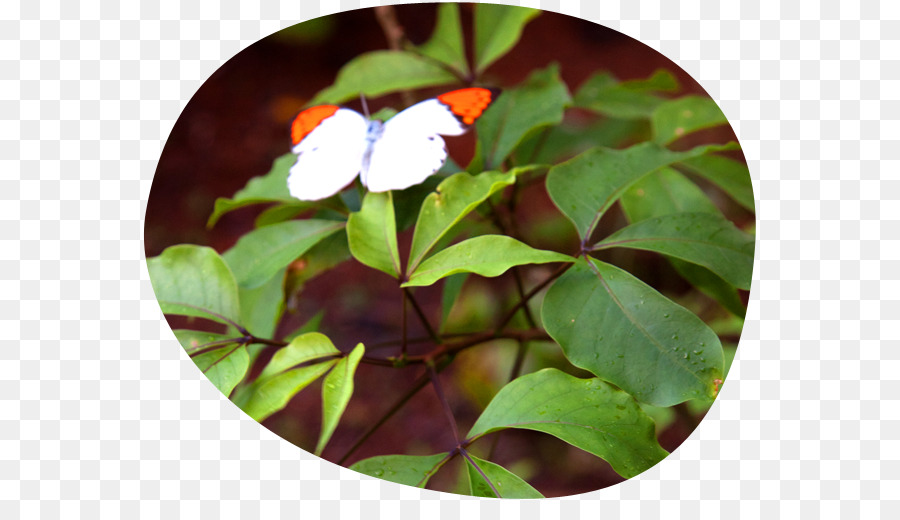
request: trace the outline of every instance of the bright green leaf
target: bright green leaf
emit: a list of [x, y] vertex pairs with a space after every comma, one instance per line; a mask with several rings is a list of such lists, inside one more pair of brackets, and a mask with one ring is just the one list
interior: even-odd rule
[[239, 322], [241, 317], [237, 284], [231, 270], [215, 250], [207, 247], [185, 244], [168, 247], [161, 255], [147, 260], [148, 271], [157, 298], [164, 313], [203, 317], [227, 323], [228, 322], [210, 314], [215, 313], [235, 322]]
[[476, 73], [480, 75], [487, 67], [512, 49], [518, 41], [525, 25], [532, 19], [540, 14], [540, 10], [513, 6], [490, 4], [476, 4], [475, 9], [474, 23], [475, 36], [475, 65]]
[[754, 197], [751, 179], [747, 165], [742, 162], [718, 155], [706, 155], [678, 163], [691, 171], [709, 180], [718, 186], [743, 207], [752, 212], [755, 211]]
[[593, 249], [598, 250], [614, 247], [623, 247], [657, 252], [703, 266], [737, 287], [749, 291], [752, 273], [754, 248], [753, 237], [739, 230], [730, 221], [719, 215], [711, 213], [677, 213], [640, 221], [617, 231], [596, 245]]
[[294, 396], [325, 373], [339, 361], [329, 360], [321, 363], [289, 370], [264, 380], [259, 380], [253, 385], [241, 389], [233, 400], [245, 413], [258, 422], [262, 421], [274, 413], [283, 409]]
[[[555, 125], [562, 121], [565, 107], [571, 101], [567, 87], [560, 77], [558, 65], [554, 64], [545, 69], [536, 71], [523, 83], [515, 88], [505, 90], [477, 122], [479, 152], [482, 159], [482, 169], [489, 169], [497, 167], [527, 135], [549, 125]], [[481, 3], [478, 7], [490, 5]]]
[[347, 233], [350, 251], [357, 260], [368, 266], [382, 271], [396, 278], [400, 275], [402, 269], [400, 264], [396, 232], [396, 223], [392, 196], [391, 192], [378, 193], [374, 192], [368, 192], [365, 197], [360, 211], [352, 214], [348, 220]]
[[259, 286], [251, 289], [239, 287], [239, 294], [241, 305], [242, 325], [254, 335], [261, 338], [271, 338], [274, 334], [275, 330], [284, 310], [284, 289], [285, 269], [283, 268], [276, 273], [271, 279]]
[[572, 221], [581, 237], [586, 240], [594, 229], [602, 216], [629, 187], [646, 175], [660, 168], [691, 158], [718, 151], [736, 149], [738, 144], [700, 146], [684, 152], [671, 151], [657, 144], [646, 142], [620, 151], [599, 147], [587, 151], [565, 162], [552, 167], [547, 175], [546, 188], [551, 198], [558, 208]]
[[461, 172], [443, 180], [434, 193], [427, 196], [422, 204], [414, 232], [409, 259], [408, 270], [415, 270], [429, 252], [447, 232], [480, 204], [493, 194], [515, 182], [514, 173], [487, 172], [474, 176]]
[[277, 350], [257, 379], [261, 381], [270, 378], [300, 364], [315, 360], [320, 358], [339, 355], [340, 351], [336, 348], [328, 337], [320, 333], [312, 332], [294, 338], [288, 345]]
[[592, 258], [590, 266], [582, 259], [554, 283], [546, 295], [542, 307], [542, 320], [547, 331], [560, 345], [569, 361], [620, 387], [643, 402], [660, 406], [669, 406], [691, 399], [709, 399], [714, 397], [715, 379], [722, 379], [723, 369], [722, 347], [716, 334], [694, 314], [668, 299], [627, 272]]
[[322, 428], [315, 452], [317, 456], [321, 454], [333, 434], [354, 390], [354, 377], [356, 369], [364, 353], [364, 345], [360, 343], [345, 357], [338, 362], [333, 371], [326, 376], [322, 389], [323, 411]]
[[655, 142], [662, 144], [667, 144], [686, 135], [704, 129], [729, 123], [727, 119], [713, 99], [697, 96], [687, 96], [668, 101], [658, 106], [652, 115], [651, 122]]
[[468, 75], [468, 64], [466, 58], [458, 5], [449, 3], [439, 5], [436, 25], [431, 37], [428, 41], [414, 49], [417, 52], [441, 62], [447, 65], [464, 76]]
[[243, 235], [233, 247], [223, 254], [223, 258], [232, 270], [240, 286], [244, 288], [255, 288], [270, 280], [277, 272], [295, 260], [323, 239], [343, 228], [345, 224], [339, 221], [306, 219], [308, 220], [294, 220], [271, 225], [260, 228]]
[[398, 455], [377, 456], [359, 461], [350, 466], [350, 469], [370, 476], [397, 483], [415, 487], [424, 488], [431, 476], [438, 471], [443, 464], [448, 460], [448, 453], [440, 453], [426, 456]]
[[[466, 460], [471, 491], [472, 496], [498, 498], [511, 498], [520, 499], [543, 498], [543, 495], [515, 474], [495, 463], [483, 460], [469, 454], [472, 460], [482, 471], [489, 480], [494, 489], [489, 485], [470, 461]], [[495, 494], [494, 488], [499, 493], [499, 497]]]
[[267, 174], [250, 179], [244, 188], [235, 193], [232, 198], [217, 198], [214, 209], [207, 223], [207, 227], [212, 227], [222, 215], [230, 211], [249, 205], [263, 203], [280, 202], [299, 202], [291, 196], [287, 186], [287, 179], [290, 169], [296, 162], [297, 158], [292, 152], [278, 157], [274, 162], [271, 169]]
[[658, 445], [654, 425], [630, 395], [598, 379], [580, 379], [552, 368], [548, 368], [518, 378], [502, 388], [474, 424], [467, 437], [476, 438], [491, 432], [507, 428], [519, 428], [539, 431], [553, 435], [568, 443], [607, 461], [615, 471], [626, 478], [630, 478], [648, 469], [666, 457], [667, 453]]
[[581, 108], [585, 108], [610, 117], [627, 119], [642, 118], [650, 118], [656, 108], [667, 100], [654, 93], [661, 92], [670, 92], [678, 89], [678, 82], [670, 72], [663, 70], [659, 70], [652, 76], [644, 80], [636, 80], [620, 82], [608, 73], [600, 73], [596, 74], [583, 83], [574, 97], [574, 105]]
[[203, 373], [225, 396], [229, 396], [234, 388], [243, 378], [249, 368], [249, 357], [245, 346], [237, 344], [225, 346], [221, 348], [204, 352], [190, 358]]
[[499, 276], [513, 266], [529, 264], [540, 264], [554, 262], [571, 262], [575, 260], [570, 256], [555, 252], [535, 249], [506, 235], [482, 235], [459, 243], [442, 250], [421, 263], [401, 287], [427, 286], [444, 277], [463, 272], [469, 272], [488, 277]]
[[309, 102], [309, 106], [324, 104], [338, 104], [356, 98], [361, 94], [372, 98], [402, 90], [409, 90], [431, 86], [442, 85], [456, 82], [457, 78], [438, 64], [413, 52], [401, 51], [383, 50], [365, 53], [353, 59], [341, 68], [333, 85], [321, 91]]

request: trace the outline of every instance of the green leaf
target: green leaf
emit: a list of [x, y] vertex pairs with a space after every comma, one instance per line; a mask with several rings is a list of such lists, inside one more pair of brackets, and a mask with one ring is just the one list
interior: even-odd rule
[[241, 338], [235, 339], [233, 335], [219, 334], [201, 331], [182, 329], [177, 329], [173, 331], [177, 339], [186, 352], [190, 353], [207, 347], [211, 343], [234, 339], [233, 343], [238, 343]]
[[645, 119], [650, 118], [656, 108], [666, 100], [654, 93], [659, 92], [670, 92], [678, 89], [678, 82], [670, 72], [663, 70], [658, 70], [651, 77], [644, 80], [636, 80], [620, 82], [608, 73], [597, 73], [582, 84], [574, 99], [574, 106], [587, 109], [611, 117], [626, 119]]
[[618, 386], [642, 402], [659, 406], [669, 406], [691, 399], [710, 399], [714, 397], [715, 379], [722, 379], [723, 369], [722, 347], [716, 334], [694, 314], [668, 299], [627, 272], [611, 265], [592, 259], [590, 264], [581, 259], [554, 283], [545, 296], [542, 308], [542, 321], [549, 335], [559, 343], [570, 362]]
[[208, 228], [212, 228], [222, 215], [228, 212], [248, 205], [281, 201], [297, 203], [297, 199], [293, 198], [288, 191], [287, 180], [290, 168], [296, 163], [297, 158], [292, 152], [279, 157], [274, 161], [271, 169], [267, 174], [250, 179], [243, 189], [239, 190], [232, 198], [217, 198], [214, 209], [207, 223]]
[[322, 430], [315, 451], [316, 456], [321, 454], [333, 434], [354, 390], [354, 375], [357, 367], [364, 353], [364, 345], [360, 342], [349, 354], [338, 362], [333, 371], [326, 376], [322, 387], [323, 410]]
[[201, 317], [226, 323], [228, 322], [209, 313], [216, 313], [231, 321], [239, 322], [241, 317], [237, 284], [231, 270], [215, 250], [208, 247], [185, 244], [168, 247], [161, 255], [147, 260], [148, 271], [157, 298], [164, 313]]
[[223, 254], [223, 258], [232, 270], [240, 286], [244, 288], [255, 288], [267, 282], [280, 270], [295, 260], [323, 239], [343, 228], [345, 224], [339, 221], [306, 219], [288, 221], [263, 227], [250, 232], [241, 237], [233, 247]]
[[341, 353], [326, 335], [315, 332], [310, 332], [294, 338], [288, 345], [277, 350], [269, 362], [257, 378], [261, 381], [273, 377], [297, 365], [325, 357], [335, 356]]
[[735, 287], [708, 269], [698, 265], [670, 257], [669, 261], [679, 275], [703, 293], [716, 300], [727, 310], [739, 318], [743, 318], [746, 313], [746, 309]]
[[301, 201], [296, 201], [276, 205], [263, 210], [255, 220], [254, 225], [257, 228], [290, 220], [310, 209], [312, 203]]
[[621, 247], [657, 252], [703, 266], [738, 288], [749, 290], [752, 274], [754, 247], [753, 237], [737, 229], [734, 224], [720, 215], [709, 213], [678, 213], [641, 221], [619, 230], [596, 245], [593, 250]]
[[631, 396], [598, 379], [580, 379], [552, 368], [548, 368], [518, 378], [502, 388], [477, 420], [468, 435], [470, 439], [507, 428], [519, 428], [539, 431], [553, 435], [568, 443], [607, 461], [615, 471], [626, 478], [630, 478], [650, 468], [668, 455], [657, 443], [654, 423], [640, 408]]
[[257, 422], [261, 422], [276, 412], [280, 411], [287, 405], [291, 398], [324, 374], [339, 361], [329, 360], [321, 363], [289, 370], [264, 380], [258, 380], [255, 384], [240, 390], [233, 400], [241, 409]]
[[351, 215], [347, 224], [347, 235], [351, 254], [359, 261], [368, 266], [382, 271], [396, 278], [400, 275], [402, 269], [400, 264], [396, 232], [396, 223], [391, 191], [381, 193], [371, 192], [366, 194], [360, 211]]
[[697, 96], [687, 96], [668, 101], [658, 106], [652, 115], [651, 122], [655, 142], [662, 144], [667, 144], [686, 135], [704, 129], [729, 123], [727, 119], [713, 99]]
[[426, 260], [409, 276], [409, 280], [401, 287], [424, 286], [430, 285], [438, 280], [447, 276], [463, 272], [469, 272], [488, 277], [499, 276], [514, 266], [528, 264], [540, 264], [554, 262], [571, 262], [575, 260], [570, 256], [555, 252], [535, 249], [519, 241], [504, 235], [482, 235], [459, 243], [442, 250]]
[[682, 174], [671, 168], [665, 167], [642, 178], [623, 193], [620, 200], [623, 210], [632, 223], [659, 216], [677, 213], [694, 212], [703, 212], [715, 214], [721, 214], [715, 205], [698, 186]]
[[249, 368], [249, 356], [244, 345], [229, 345], [221, 348], [201, 353], [190, 358], [203, 373], [225, 396], [229, 396], [234, 388], [243, 378]]
[[431, 86], [442, 85], [456, 82], [457, 78], [438, 64], [413, 52], [384, 50], [365, 53], [353, 59], [341, 68], [333, 85], [321, 91], [309, 102], [309, 106], [324, 104], [338, 104], [356, 98], [361, 94], [372, 98], [402, 90], [409, 90]]
[[747, 165], [742, 162], [718, 155], [707, 155], [684, 161], [679, 164], [712, 182], [718, 186], [743, 207], [752, 212], [755, 211], [754, 197], [751, 179]]
[[480, 75], [487, 67], [512, 49], [518, 41], [525, 25], [532, 19], [540, 14], [540, 10], [512, 6], [489, 4], [476, 4], [474, 18], [475, 64], [476, 74]]
[[487, 172], [474, 176], [464, 172], [460, 172], [442, 181], [435, 192], [428, 195], [422, 204], [414, 231], [408, 265], [410, 271], [415, 270], [428, 253], [447, 232], [480, 204], [493, 194], [516, 182], [514, 173]]
[[[558, 65], [552, 64], [545, 69], [536, 71], [522, 84], [515, 88], [505, 90], [477, 122], [479, 151], [483, 161], [483, 170], [497, 167], [527, 135], [549, 125], [559, 124], [563, 118], [565, 106], [571, 101], [566, 85], [560, 78]], [[486, 7], [491, 4], [481, 4], [477, 7]]]
[[414, 49], [415, 51], [445, 64], [466, 77], [469, 72], [466, 57], [458, 5], [447, 3], [439, 5], [436, 25], [431, 37], [428, 41]]
[[480, 459], [470, 454], [472, 460], [484, 473], [498, 493], [499, 497], [468, 459], [466, 462], [470, 485], [471, 495], [475, 496], [497, 498], [514, 498], [521, 499], [544, 498], [543, 495], [515, 474], [495, 463]]
[[284, 310], [284, 282], [286, 269], [282, 268], [271, 279], [259, 286], [251, 289], [239, 287], [239, 294], [241, 305], [241, 324], [256, 337], [265, 338], [273, 337], [275, 330]]
[[684, 160], [718, 151], [736, 149], [738, 144], [700, 146], [684, 152], [671, 151], [657, 144], [646, 142], [620, 151], [600, 147], [594, 148], [551, 168], [547, 175], [546, 188], [553, 202], [573, 223], [582, 239], [587, 240], [602, 216], [625, 191], [644, 176], [658, 169]]
[[392, 482], [420, 488], [424, 488], [431, 476], [438, 471], [443, 464], [449, 459], [448, 453], [440, 453], [426, 456], [400, 455], [377, 456], [359, 461], [350, 466], [350, 469], [364, 474]]
[[464, 284], [470, 273], [464, 272], [448, 276], [445, 281], [442, 291], [442, 314], [440, 332], [444, 332], [448, 318], [460, 294]]

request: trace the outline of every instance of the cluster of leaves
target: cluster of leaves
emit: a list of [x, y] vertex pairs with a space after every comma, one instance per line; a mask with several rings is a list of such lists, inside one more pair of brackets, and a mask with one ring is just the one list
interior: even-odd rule
[[[727, 219], [693, 179], [704, 178], [751, 212], [754, 201], [746, 165], [718, 152], [738, 149], [736, 143], [703, 146], [677, 151], [669, 145], [683, 136], [727, 122], [713, 101], [699, 96], [670, 97], [679, 84], [665, 71], [643, 80], [621, 82], [605, 72], [594, 75], [572, 96], [553, 65], [504, 92], [477, 123], [477, 150], [467, 171], [457, 172], [452, 164], [421, 186], [394, 193], [361, 193], [352, 190], [319, 202], [301, 202], [289, 197], [285, 180], [295, 157], [289, 154], [276, 160], [270, 173], [252, 180], [231, 198], [217, 200], [209, 225], [227, 212], [251, 204], [271, 204], [256, 220], [256, 227], [222, 255], [207, 247], [180, 244], [147, 261], [153, 285], [164, 313], [206, 318], [224, 324], [225, 333], [177, 329], [176, 336], [204, 374], [250, 416], [260, 422], [281, 409], [299, 392], [322, 376], [322, 428], [314, 453], [322, 453], [354, 391], [354, 374], [359, 362], [385, 366], [385, 370], [425, 369], [407, 398], [431, 381], [443, 401], [458, 442], [444, 452], [428, 455], [389, 454], [355, 462], [352, 469], [395, 482], [424, 487], [431, 476], [455, 456], [464, 457], [470, 494], [482, 496], [529, 498], [542, 495], [516, 474], [471, 452], [477, 440], [510, 427], [544, 432], [605, 460], [625, 479], [639, 474], [666, 457], [651, 415], [688, 400], [708, 407], [726, 374], [720, 337], [696, 315], [624, 270], [597, 258], [596, 253], [620, 247], [663, 254], [682, 277], [741, 320], [744, 311], [737, 289], [749, 290], [755, 240]], [[363, 54], [344, 66], [333, 85], [320, 92], [311, 103], [338, 103], [363, 94], [369, 96], [473, 80], [513, 47], [538, 10], [486, 4], [474, 6], [474, 67], [467, 62], [457, 5], [442, 4], [433, 38], [421, 46]], [[343, 352], [311, 322], [279, 339], [274, 335], [292, 288], [344, 261], [356, 261], [395, 278], [404, 298], [396, 313], [405, 328], [399, 355], [381, 358], [366, 354], [363, 342]], [[529, 340], [553, 341], [571, 365], [594, 375], [586, 379], [547, 367], [513, 379], [497, 393], [465, 436], [459, 434], [436, 375], [462, 350], [486, 344], [499, 337], [520, 340], [520, 357]], [[566, 253], [537, 249], [497, 217], [497, 207], [514, 207], [521, 186], [542, 182], [557, 209], [576, 229], [581, 247]], [[510, 270], [517, 280], [518, 300], [491, 329], [460, 335], [442, 334], [448, 316], [468, 276], [497, 277]], [[434, 328], [416, 302], [413, 288], [433, 285], [444, 279], [442, 326]], [[420, 356], [407, 355], [405, 333], [407, 306], [411, 306], [429, 333], [434, 349]], [[526, 291], [518, 271], [523, 265], [555, 264], [552, 274]], [[600, 220], [617, 202], [630, 224], [602, 237]], [[561, 123], [570, 108], [599, 114], [593, 127], [575, 129]], [[409, 255], [401, 257], [397, 233], [412, 227]], [[251, 370], [262, 349], [276, 349], [262, 370]], [[494, 233], [482, 233], [471, 221], [493, 221]], [[539, 319], [532, 315], [529, 301], [543, 295]], [[305, 263], [301, 273], [287, 271], [299, 258]]]

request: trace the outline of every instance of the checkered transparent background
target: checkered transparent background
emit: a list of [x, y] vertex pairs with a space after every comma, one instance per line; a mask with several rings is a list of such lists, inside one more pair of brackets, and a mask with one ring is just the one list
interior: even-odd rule
[[895, 2], [777, 2], [541, 0], [519, 3], [594, 20], [643, 41], [678, 63], [707, 89], [729, 117], [750, 163], [758, 200], [759, 240], [751, 303], [738, 357], [718, 402], [690, 440], [658, 466], [623, 484], [586, 495], [538, 501], [481, 500], [393, 485], [326, 463], [271, 434], [236, 409], [196, 369], [180, 349], [160, 313], [146, 271], [141, 240], [142, 217], [158, 157], [177, 116], [198, 87], [223, 62], [264, 35], [308, 18], [379, 3], [348, 0], [217, 3], [12, 0], [0, 3], [0, 514], [4, 518], [458, 518], [819, 518], [900, 517], [900, 274], [900, 169], [900, 5]]

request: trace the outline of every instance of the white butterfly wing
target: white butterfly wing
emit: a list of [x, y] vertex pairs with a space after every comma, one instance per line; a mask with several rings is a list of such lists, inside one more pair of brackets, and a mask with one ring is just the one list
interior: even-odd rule
[[377, 192], [392, 190], [401, 190], [420, 183], [442, 167], [447, 157], [447, 152], [444, 141], [438, 134], [449, 135], [459, 135], [465, 132], [467, 127], [458, 121], [448, 108], [436, 99], [430, 99], [412, 106], [402, 111], [384, 124], [381, 136], [373, 145], [368, 163], [368, 168], [362, 172], [362, 181], [370, 191]]
[[[338, 108], [329, 115], [310, 111], [322, 107], [316, 107], [300, 114], [295, 122], [294, 129], [296, 143], [292, 150], [297, 156], [297, 161], [290, 171], [288, 178], [289, 193], [294, 197], [306, 201], [323, 199], [337, 193], [354, 179], [361, 169], [363, 158], [368, 145], [366, 137], [368, 123], [364, 116], [350, 109]], [[305, 120], [301, 120], [305, 113], [309, 113]]]

